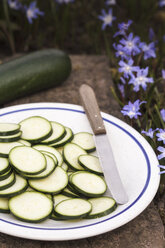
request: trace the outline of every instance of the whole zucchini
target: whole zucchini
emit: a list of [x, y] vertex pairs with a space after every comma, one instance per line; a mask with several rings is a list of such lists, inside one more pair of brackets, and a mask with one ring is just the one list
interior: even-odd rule
[[0, 65], [0, 103], [1, 105], [15, 99], [55, 86], [60, 84], [67, 79], [71, 71], [71, 62], [69, 56], [65, 53], [59, 50], [53, 49], [48, 49], [46, 50], [38, 51], [21, 57], [5, 63]]

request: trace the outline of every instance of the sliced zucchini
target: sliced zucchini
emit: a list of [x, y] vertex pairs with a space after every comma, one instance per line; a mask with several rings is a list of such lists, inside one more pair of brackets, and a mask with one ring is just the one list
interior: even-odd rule
[[104, 196], [103, 197], [95, 198], [88, 199], [88, 200], [92, 205], [92, 211], [85, 217], [89, 219], [97, 218], [105, 216], [109, 214], [115, 210], [117, 206], [116, 202], [113, 198]]
[[62, 147], [66, 144], [72, 141], [73, 137], [73, 133], [71, 129], [67, 127], [65, 127], [66, 134], [65, 135], [60, 141], [52, 143], [50, 146], [52, 146], [56, 148]]
[[79, 165], [78, 161], [78, 157], [81, 155], [87, 154], [87, 153], [84, 149], [77, 145], [72, 143], [69, 143], [64, 146], [63, 155], [65, 163], [72, 169], [75, 170], [84, 170], [84, 168], [83, 167]]
[[0, 175], [1, 175], [7, 172], [10, 168], [9, 162], [7, 158], [4, 158], [0, 157]]
[[78, 159], [79, 164], [87, 170], [96, 174], [104, 176], [103, 175], [103, 173], [100, 165], [99, 158], [95, 156], [91, 155], [80, 155]]
[[26, 146], [27, 146], [31, 147], [31, 143], [25, 140], [20, 139], [17, 141]]
[[19, 146], [23, 146], [24, 145], [19, 142], [14, 142], [4, 143], [0, 142], [0, 157], [3, 157], [8, 158], [9, 153], [12, 148]]
[[80, 132], [75, 134], [73, 139], [72, 142], [73, 143], [78, 145], [83, 148], [83, 149], [89, 153], [95, 151], [96, 149], [94, 141], [93, 136], [91, 133], [85, 132]]
[[23, 178], [18, 175], [14, 175], [16, 176], [16, 180], [14, 184], [10, 187], [6, 189], [0, 191], [0, 197], [12, 197], [19, 194], [23, 192], [27, 189], [28, 185], [27, 181]]
[[75, 197], [79, 197], [79, 195], [74, 192], [69, 189], [71, 188], [68, 188], [68, 185], [62, 192], [62, 194], [68, 197], [75, 198]]
[[70, 199], [72, 198], [62, 194], [57, 194], [59, 195], [54, 195], [53, 198], [54, 206], [55, 206], [62, 201], [69, 199]]
[[59, 141], [64, 138], [64, 137], [66, 133], [64, 126], [59, 123], [51, 121], [53, 122], [51, 122], [52, 128], [52, 133], [50, 137], [42, 141], [43, 144], [49, 145]]
[[18, 133], [6, 136], [0, 136], [0, 142], [6, 143], [11, 142], [18, 141], [20, 138], [22, 133], [20, 130]]
[[45, 145], [36, 145], [32, 147], [36, 149], [36, 150], [49, 152], [53, 154], [54, 154], [58, 161], [58, 166], [61, 166], [63, 162], [63, 160], [62, 156], [59, 151], [58, 152], [55, 148]]
[[65, 220], [61, 218], [57, 216], [56, 216], [54, 212], [53, 211], [50, 217], [50, 219], [57, 221], [63, 221]]
[[5, 174], [0, 175], [0, 181], [4, 180], [10, 176], [13, 171], [11, 167], [10, 168], [7, 172], [3, 173]]
[[10, 213], [9, 206], [9, 199], [7, 198], [0, 198], [0, 213]]
[[1, 181], [0, 182], [0, 190], [3, 190], [8, 188], [12, 186], [15, 182], [15, 174], [13, 171], [10, 176], [8, 178]]
[[52, 174], [47, 177], [43, 179], [38, 180], [29, 180], [29, 185], [34, 189], [41, 192], [50, 193], [55, 193], [55, 194], [60, 192], [61, 191], [67, 186], [68, 182], [68, 178], [67, 174], [62, 168], [58, 166], [54, 171]]
[[26, 174], [25, 173], [21, 174], [24, 178], [29, 179], [40, 179], [45, 178], [51, 174], [55, 169], [56, 165], [54, 161], [50, 156], [46, 155], [45, 154], [46, 161], [47, 163], [45, 164], [47, 164], [46, 169], [42, 172], [38, 174], [34, 175], [30, 175]]
[[61, 164], [61, 168], [63, 168], [66, 172], [68, 169], [68, 165], [67, 164], [63, 162], [62, 166]]
[[14, 135], [14, 134], [18, 133], [20, 129], [20, 125], [19, 124], [11, 123], [0, 123], [0, 136]]
[[53, 201], [47, 197], [47, 196], [42, 193], [31, 191], [27, 192], [25, 192], [19, 195], [12, 197], [9, 201], [9, 208], [12, 214], [18, 219], [26, 222], [37, 223], [41, 222], [46, 219], [50, 216], [53, 209]]
[[72, 199], [65, 200], [61, 202], [55, 206], [54, 211], [55, 215], [62, 218], [63, 219], [78, 219], [84, 217], [88, 214], [89, 214], [92, 209], [92, 206], [90, 202], [84, 199], [76, 198]]
[[43, 151], [39, 151], [45, 155], [47, 155], [53, 159], [56, 166], [58, 165], [58, 161], [55, 155], [49, 152]]
[[21, 127], [22, 134], [21, 138], [26, 140], [32, 143], [37, 143], [42, 141], [49, 137], [52, 133], [52, 127], [50, 122], [46, 119], [42, 117], [38, 116], [34, 116], [27, 118], [23, 120], [19, 123]]
[[23, 146], [19, 147], [15, 147], [10, 151], [9, 156], [9, 160], [13, 167], [18, 171], [22, 173], [33, 175], [39, 174], [40, 173], [46, 169], [46, 161], [45, 157], [42, 153], [31, 147]]
[[[70, 199], [72, 198], [62, 194], [57, 194], [59, 195], [55, 195], [53, 196], [54, 206], [55, 206], [59, 203], [65, 200]], [[50, 219], [52, 219], [58, 221], [63, 220], [63, 219], [57, 216], [56, 216], [54, 212], [53, 211], [50, 217]]]
[[97, 175], [86, 171], [79, 171], [74, 173], [73, 173], [69, 179], [70, 179], [70, 183], [72, 187], [82, 194], [88, 197], [97, 197], [102, 196], [105, 192], [107, 188], [106, 184], [104, 180], [104, 179]]

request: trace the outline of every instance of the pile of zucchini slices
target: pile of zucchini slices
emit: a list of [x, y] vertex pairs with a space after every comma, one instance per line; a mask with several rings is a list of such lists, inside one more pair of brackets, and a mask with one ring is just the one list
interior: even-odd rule
[[85, 132], [81, 132], [74, 134], [69, 127], [65, 127], [61, 124], [57, 122], [48, 120], [40, 116], [33, 116], [23, 120], [19, 124], [9, 123], [0, 123], [0, 212], [6, 213], [10, 213], [20, 220], [27, 222], [37, 223], [49, 218], [56, 220], [64, 220], [85, 218], [89, 219], [101, 217], [107, 215], [116, 209], [117, 205], [114, 199], [103, 194], [107, 191], [107, 186], [100, 166], [98, 157], [91, 154], [95, 151], [95, 146], [92, 134]]

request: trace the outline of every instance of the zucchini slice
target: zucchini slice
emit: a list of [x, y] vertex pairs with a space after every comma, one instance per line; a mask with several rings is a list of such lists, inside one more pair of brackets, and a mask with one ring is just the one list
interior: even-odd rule
[[54, 154], [53, 154], [49, 152], [43, 151], [39, 151], [45, 155], [47, 155], [53, 159], [56, 166], [58, 165], [58, 161]]
[[3, 190], [8, 188], [12, 186], [15, 182], [15, 173], [13, 173], [15, 172], [11, 173], [11, 175], [7, 178], [1, 181], [0, 182], [0, 190]]
[[92, 205], [92, 210], [88, 215], [88, 216], [85, 217], [89, 219], [97, 218], [105, 216], [109, 214], [115, 210], [117, 206], [116, 202], [113, 198], [104, 196], [103, 197], [95, 198], [88, 199], [88, 200]]
[[91, 155], [80, 155], [78, 159], [79, 164], [83, 167], [84, 167], [84, 169], [99, 175], [102, 175], [103, 177], [103, 173], [100, 165], [99, 158], [95, 156]]
[[7, 198], [0, 198], [0, 212], [3, 213], [10, 213], [9, 206], [9, 199]]
[[33, 175], [38, 174], [45, 170], [46, 168], [46, 161], [45, 157], [42, 153], [31, 147], [22, 146], [20, 147], [16, 147], [11, 150], [9, 154], [9, 160], [13, 167], [18, 171], [22, 173]]
[[[54, 203], [54, 207], [59, 203], [63, 201], [68, 199], [72, 199], [72, 198], [62, 194], [57, 194], [59, 195], [54, 195], [53, 198]], [[57, 221], [63, 220], [63, 219], [57, 216], [56, 216], [54, 212], [53, 211], [50, 217], [50, 219]]]
[[22, 146], [24, 145], [19, 142], [14, 142], [4, 143], [0, 142], [0, 157], [3, 157], [8, 158], [9, 153], [12, 148], [20, 146]]
[[27, 181], [23, 178], [18, 175], [15, 175], [16, 179], [15, 183], [10, 187], [6, 189], [0, 191], [0, 197], [12, 197], [19, 194], [23, 192], [27, 189], [28, 185]]
[[63, 219], [78, 219], [84, 217], [88, 214], [89, 214], [92, 209], [92, 206], [90, 202], [84, 199], [78, 198], [73, 198], [75, 199], [71, 199], [65, 200], [56, 205], [54, 211], [55, 215], [62, 218]]
[[65, 131], [66, 133], [64, 137], [60, 141], [52, 143], [50, 146], [52, 146], [56, 148], [62, 147], [66, 144], [72, 141], [73, 137], [73, 133], [71, 129], [67, 127], [65, 127]]
[[1, 181], [7, 178], [11, 175], [13, 171], [11, 167], [10, 168], [7, 172], [3, 173], [5, 174], [0, 175], [0, 181]]
[[56, 165], [53, 159], [54, 158], [49, 157], [51, 156], [45, 155], [46, 160], [47, 164], [46, 169], [42, 172], [36, 175], [32, 175], [24, 174], [25, 173], [21, 174], [24, 178], [29, 179], [40, 179], [45, 178], [51, 174], [55, 169]]
[[46, 219], [50, 216], [53, 209], [53, 201], [45, 195], [42, 193], [31, 191], [27, 192], [25, 192], [19, 195], [12, 197], [9, 201], [9, 208], [11, 212], [14, 216], [20, 220], [27, 222], [36, 223], [38, 223]]
[[34, 189], [41, 192], [50, 193], [54, 193], [56, 194], [63, 190], [67, 185], [68, 183], [68, 178], [67, 174], [62, 168], [58, 166], [54, 171], [54, 172], [47, 177], [43, 179], [38, 180], [29, 180], [29, 185]]
[[73, 143], [78, 145], [84, 149], [85, 151], [89, 153], [95, 151], [96, 149], [93, 137], [93, 134], [86, 132], [80, 132], [75, 134], [73, 139], [72, 142]]
[[106, 184], [104, 180], [104, 179], [97, 175], [86, 171], [79, 171], [72, 174], [69, 179], [71, 186], [77, 190], [79, 192], [85, 196], [90, 197], [97, 197], [102, 196], [105, 192], [107, 188]]
[[0, 136], [14, 135], [14, 134], [18, 133], [20, 129], [20, 125], [19, 124], [11, 123], [0, 123]]
[[75, 198], [80, 196], [74, 192], [72, 190], [71, 191], [69, 187], [68, 189], [68, 186], [62, 191], [62, 194], [68, 197]]
[[4, 158], [0, 157], [0, 175], [1, 175], [5, 173], [10, 169], [9, 160], [6, 158]]
[[32, 143], [37, 143], [42, 141], [49, 137], [52, 133], [52, 127], [50, 122], [46, 119], [42, 117], [38, 116], [34, 116], [27, 118], [23, 120], [19, 123], [21, 127], [22, 134], [21, 138], [26, 140]]
[[31, 147], [31, 143], [25, 140], [19, 139], [18, 142], [19, 142], [23, 145]]
[[59, 195], [54, 195], [53, 198], [54, 206], [55, 206], [59, 203], [65, 200], [70, 199], [72, 198], [62, 194], [57, 194]]
[[58, 162], [58, 166], [61, 166], [63, 162], [63, 158], [59, 151], [58, 152], [55, 148], [45, 145], [36, 145], [32, 147], [35, 148], [35, 149], [43, 152], [44, 151], [52, 153], [57, 158]]
[[62, 166], [61, 164], [61, 168], [62, 168], [66, 171], [68, 171], [68, 165], [67, 164], [63, 162]]
[[64, 146], [63, 155], [65, 163], [72, 169], [75, 170], [84, 170], [84, 168], [83, 167], [79, 165], [78, 161], [78, 157], [81, 155], [87, 154], [87, 153], [84, 149], [77, 145], [72, 143], [69, 143]]
[[3, 142], [4, 143], [18, 141], [20, 138], [22, 133], [20, 130], [18, 133], [6, 136], [0, 136], [0, 142]]
[[57, 142], [62, 139], [63, 139], [64, 135], [65, 137], [66, 132], [64, 126], [62, 124], [55, 122], [52, 121], [51, 123], [52, 127], [52, 133], [50, 137], [42, 141], [41, 143], [48, 145], [49, 145], [53, 143]]

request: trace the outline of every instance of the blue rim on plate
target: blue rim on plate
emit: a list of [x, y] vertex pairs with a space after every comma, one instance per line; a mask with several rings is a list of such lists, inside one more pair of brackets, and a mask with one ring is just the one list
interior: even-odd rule
[[[149, 159], [147, 154], [145, 150], [138, 140], [129, 132], [122, 127], [115, 123], [105, 118], [103, 118], [104, 121], [113, 125], [120, 129], [133, 139], [136, 144], [138, 145], [142, 152], [145, 158], [147, 167], [147, 176], [146, 181], [142, 190], [136, 199], [128, 206], [123, 210], [118, 213], [117, 214], [110, 217], [101, 221], [97, 221], [97, 222], [91, 224], [73, 227], [63, 228], [53, 228], [37, 227], [19, 224], [9, 221], [0, 218], [0, 221], [5, 222], [9, 224], [25, 228], [35, 229], [44, 230], [67, 230], [83, 228], [96, 225], [110, 220], [120, 215], [125, 212], [133, 206], [143, 195], [147, 188], [148, 187], [151, 175], [151, 167]], [[30, 108], [22, 109], [11, 111], [1, 114], [0, 113], [0, 117], [11, 114], [19, 112], [35, 110], [60, 110], [75, 112], [83, 114], [85, 114], [85, 112], [84, 111], [75, 109], [58, 107], [33, 107], [35, 108]]]

